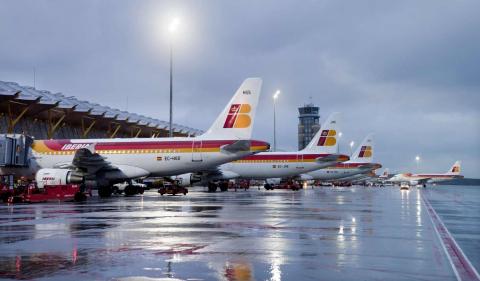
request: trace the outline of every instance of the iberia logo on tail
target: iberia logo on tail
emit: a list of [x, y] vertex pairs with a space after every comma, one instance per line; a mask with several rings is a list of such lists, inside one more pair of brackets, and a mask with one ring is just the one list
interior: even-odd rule
[[223, 128], [246, 128], [250, 126], [251, 124], [251, 116], [250, 118], [251, 106], [248, 104], [232, 104], [224, 124]]
[[336, 140], [335, 135], [336, 137], [336, 131], [334, 130], [323, 130], [317, 144], [319, 146], [333, 146], [336, 144]]
[[360, 158], [365, 157], [365, 158], [372, 157], [372, 147], [370, 146], [362, 146], [358, 157]]

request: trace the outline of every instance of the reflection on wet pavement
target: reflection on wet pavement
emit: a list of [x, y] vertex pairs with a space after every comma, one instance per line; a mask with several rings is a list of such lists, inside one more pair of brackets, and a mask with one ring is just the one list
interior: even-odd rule
[[94, 198], [85, 204], [72, 203], [4, 206], [0, 206], [0, 278], [22, 279], [75, 280], [157, 280], [164, 278], [207, 280], [456, 280], [416, 189], [402, 193], [396, 188], [355, 188], [328, 188], [308, 189], [297, 192], [256, 190], [211, 194], [193, 190], [186, 196], [160, 196], [153, 192], [146, 192], [143, 197], [119, 197], [103, 200]]

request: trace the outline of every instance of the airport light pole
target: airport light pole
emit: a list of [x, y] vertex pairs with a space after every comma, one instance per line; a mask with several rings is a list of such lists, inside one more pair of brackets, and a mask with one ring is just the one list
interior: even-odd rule
[[337, 151], [337, 155], [340, 151], [340, 140], [343, 134], [344, 133], [340, 132], [338, 134], [338, 140]]
[[280, 90], [278, 90], [274, 93], [273, 98], [273, 110], [274, 132], [273, 151], [276, 151], [276, 101], [280, 93]]
[[420, 160], [421, 160], [419, 155], [418, 154], [415, 158], [417, 169], [417, 173], [419, 170], [419, 164]]
[[169, 137], [173, 137], [173, 128], [172, 124], [173, 116], [173, 43], [174, 35], [178, 28], [179, 23], [179, 19], [177, 18], [173, 18], [170, 24], [168, 29], [170, 36], [170, 81], [169, 102], [170, 105], [169, 110]]
[[353, 152], [353, 147], [355, 143], [353, 140], [350, 142], [350, 156], [352, 156]]

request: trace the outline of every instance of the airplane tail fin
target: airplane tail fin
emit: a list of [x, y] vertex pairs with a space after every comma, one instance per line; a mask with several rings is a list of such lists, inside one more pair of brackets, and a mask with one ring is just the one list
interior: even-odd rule
[[373, 159], [373, 134], [369, 134], [362, 142], [352, 156], [352, 160], [355, 161], [360, 161], [364, 163], [371, 163]]
[[461, 171], [461, 161], [457, 160], [452, 167], [448, 170], [447, 174], [452, 175], [459, 175]]
[[338, 136], [338, 125], [339, 121], [340, 113], [336, 112], [332, 113], [322, 125], [320, 129], [312, 139], [310, 142], [302, 151], [306, 152], [323, 153], [337, 153], [338, 144], [337, 140]]
[[252, 129], [261, 90], [262, 83], [262, 79], [258, 78], [246, 78], [227, 105], [209, 129], [201, 137], [206, 138], [244, 139], [250, 139], [252, 134]]
[[382, 176], [384, 177], [388, 177], [389, 175], [389, 169], [387, 168], [385, 168], [383, 173]]

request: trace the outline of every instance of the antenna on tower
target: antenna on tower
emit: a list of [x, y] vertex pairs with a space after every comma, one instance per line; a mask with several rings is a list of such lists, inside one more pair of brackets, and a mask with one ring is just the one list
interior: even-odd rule
[[33, 71], [33, 88], [36, 89], [36, 69], [34, 66]]

